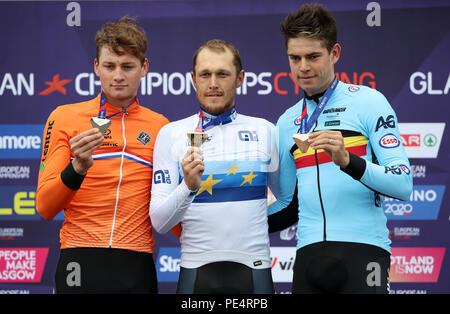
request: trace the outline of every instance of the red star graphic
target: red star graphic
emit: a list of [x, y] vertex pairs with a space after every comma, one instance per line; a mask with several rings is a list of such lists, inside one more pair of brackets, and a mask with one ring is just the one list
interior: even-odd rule
[[60, 80], [60, 76], [59, 73], [53, 76], [53, 81], [47, 81], [44, 83], [50, 86], [46, 89], [40, 92], [39, 95], [48, 95], [56, 91], [60, 92], [64, 95], [66, 95], [66, 90], [63, 86], [71, 82], [71, 79], [66, 79]]

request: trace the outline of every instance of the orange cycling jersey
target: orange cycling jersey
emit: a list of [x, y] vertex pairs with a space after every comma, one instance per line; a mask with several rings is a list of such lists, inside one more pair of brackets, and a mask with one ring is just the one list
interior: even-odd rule
[[[36, 197], [36, 209], [44, 219], [52, 219], [63, 209], [65, 220], [60, 232], [61, 248], [84, 247], [110, 247], [152, 253], [154, 244], [149, 211], [150, 196], [153, 168], [152, 170], [153, 149], [157, 133], [168, 121], [164, 116], [139, 105], [137, 101], [125, 110], [107, 104], [106, 114], [112, 123], [109, 129], [105, 132], [102, 146], [93, 153], [94, 163], [84, 178], [76, 173], [71, 165], [71, 161], [74, 157], [69, 142], [71, 138], [91, 128], [90, 118], [99, 114], [100, 95], [93, 100], [58, 107], [50, 114], [44, 132], [44, 141]], [[174, 234], [179, 234], [178, 230], [173, 230]]]

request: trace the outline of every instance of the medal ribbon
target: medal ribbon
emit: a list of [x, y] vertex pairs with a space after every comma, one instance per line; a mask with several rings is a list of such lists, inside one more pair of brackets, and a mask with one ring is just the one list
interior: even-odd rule
[[204, 111], [205, 110], [201, 107], [200, 106], [199, 119], [196, 129], [195, 130], [195, 131], [200, 132], [202, 132], [214, 126], [222, 124], [226, 124], [231, 122], [236, 118], [237, 114], [235, 107], [219, 115], [215, 116], [208, 113]]
[[301, 119], [299, 131], [298, 133], [308, 133], [314, 124], [317, 120], [320, 114], [323, 110], [334, 91], [339, 81], [336, 77], [335, 77], [330, 85], [319, 103], [309, 119], [308, 120], [306, 101], [306, 96], [304, 97], [302, 109]]
[[130, 104], [125, 107], [124, 107], [118, 112], [108, 116], [106, 116], [106, 99], [104, 94], [102, 90], [101, 94], [99, 111], [98, 118], [103, 118], [101, 119], [110, 118], [123, 112], [128, 115], [126, 109], [133, 105], [134, 103], [138, 103], [138, 101], [136, 97], [135, 98]]

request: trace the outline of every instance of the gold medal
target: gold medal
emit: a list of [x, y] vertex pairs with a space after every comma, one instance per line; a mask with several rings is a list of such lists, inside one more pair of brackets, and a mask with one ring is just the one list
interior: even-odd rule
[[192, 131], [188, 131], [187, 134], [187, 136], [190, 142], [191, 147], [200, 147], [206, 140], [208, 138], [208, 134], [204, 132]]
[[111, 124], [111, 121], [108, 119], [104, 118], [92, 117], [90, 120], [91, 124], [93, 128], [97, 128], [99, 129], [101, 133], [105, 133]]

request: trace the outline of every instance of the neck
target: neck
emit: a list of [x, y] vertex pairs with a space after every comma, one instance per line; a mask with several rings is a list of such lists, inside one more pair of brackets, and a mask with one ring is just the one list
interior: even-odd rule
[[136, 96], [133, 97], [128, 99], [122, 100], [112, 99], [105, 94], [105, 99], [107, 103], [117, 108], [122, 109], [129, 106], [131, 104], [132, 104]]
[[325, 86], [311, 93], [305, 90], [305, 93], [306, 99], [310, 100], [314, 100], [317, 104], [319, 102], [319, 98], [323, 96], [326, 92], [329, 87], [333, 81], [334, 80], [334, 76], [332, 77], [331, 77]]
[[209, 115], [216, 116], [218, 116], [230, 111], [234, 108], [234, 103], [233, 106], [230, 107], [228, 106], [222, 110], [218, 112], [214, 112], [214, 113], [209, 111], [202, 105], [200, 105], [201, 110], [205, 113]]
[[321, 94], [323, 95], [329, 87], [333, 81], [335, 77], [336, 76], [331, 76], [327, 82], [324, 86], [316, 90], [310, 92], [305, 90], [305, 93], [307, 97], [313, 97], [316, 95]]

